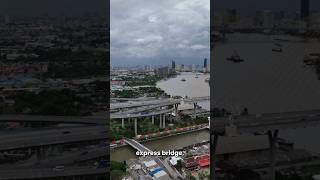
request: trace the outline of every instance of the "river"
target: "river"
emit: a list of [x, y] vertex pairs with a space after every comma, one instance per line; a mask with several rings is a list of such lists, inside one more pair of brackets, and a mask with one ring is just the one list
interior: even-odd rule
[[[199, 131], [186, 134], [176, 135], [178, 136], [173, 136], [157, 140], [151, 141], [144, 143], [143, 144], [147, 147], [152, 150], [172, 150], [177, 149], [197, 143], [205, 141], [207, 141], [210, 139], [209, 132], [208, 130], [203, 130]], [[129, 146], [124, 146], [111, 151], [111, 154], [110, 159], [114, 161], [122, 161], [138, 157], [135, 154], [135, 150]]]
[[[210, 76], [207, 74], [198, 73], [196, 78], [196, 73], [183, 73], [173, 78], [166, 79], [157, 83], [157, 87], [161, 88], [163, 90], [168, 94], [175, 96], [201, 97], [210, 95], [210, 89], [209, 84], [204, 80]], [[208, 141], [210, 138], [208, 130], [201, 130], [201, 131], [184, 134], [179, 135], [157, 140], [151, 141], [144, 143], [145, 146], [152, 150], [170, 150], [177, 149], [197, 143], [204, 141]], [[133, 158], [138, 158], [135, 154], [136, 151], [132, 148], [128, 146], [124, 146], [111, 151], [111, 160], [118, 161], [122, 161]], [[209, 110], [210, 108], [210, 101], [204, 101], [204, 102], [197, 103], [202, 107]], [[186, 81], [181, 81], [182, 78], [186, 79]]]
[[[282, 46], [283, 52], [274, 52], [270, 50], [275, 47], [274, 37], [254, 34], [253, 35], [233, 34], [226, 43], [216, 44], [213, 50], [213, 66], [214, 90], [213, 99], [216, 107], [224, 107], [234, 112], [239, 112], [246, 106], [251, 114], [262, 113], [294, 111], [316, 109], [320, 109], [320, 83], [313, 68], [304, 66], [303, 59], [306, 54], [320, 52], [320, 42], [315, 40], [311, 40], [307, 42], [301, 39], [288, 37], [293, 41], [283, 42], [279, 42]], [[316, 127], [284, 131], [280, 131], [280, 136], [293, 141], [298, 148], [303, 148], [317, 152], [320, 152], [320, 143], [314, 139], [320, 136], [320, 128]], [[235, 49], [245, 61], [241, 63], [235, 63], [224, 60], [232, 55]]]
[[[176, 76], [176, 77], [164, 80], [158, 82], [156, 86], [161, 89], [165, 91], [168, 94], [174, 96], [179, 96], [186, 97], [184, 96], [193, 97], [199, 97], [210, 96], [210, 90], [209, 83], [204, 81], [206, 80], [205, 79], [210, 77], [210, 75], [209, 74], [197, 73], [187, 72], [183, 72]], [[200, 102], [198, 103], [201, 107], [205, 109], [210, 110], [210, 102], [208, 101], [203, 101], [205, 102]], [[180, 80], [184, 78], [187, 81], [182, 81]]]
[[[288, 42], [281, 42], [282, 46], [283, 52], [272, 52], [271, 49], [275, 47], [273, 37], [260, 35], [253, 35], [248, 38], [246, 35], [236, 36], [234, 34], [230, 41], [222, 44], [218, 44], [214, 47], [213, 58], [213, 68], [211, 73], [214, 79], [214, 91], [213, 98], [215, 107], [224, 107], [235, 112], [239, 112], [246, 106], [251, 114], [264, 113], [320, 109], [320, 82], [317, 77], [313, 68], [303, 66], [303, 58], [306, 54], [320, 51], [320, 43], [313, 40], [312, 42], [303, 42], [298, 39]], [[187, 96], [191, 97], [210, 96], [210, 85], [203, 80], [210, 75], [200, 74], [197, 79], [195, 73], [182, 73], [176, 77], [164, 80], [157, 83], [157, 87], [161, 88], [168, 94], [175, 96]], [[285, 138], [294, 142], [297, 148], [302, 148], [316, 152], [320, 152], [320, 144], [316, 139], [320, 134], [320, 127], [312, 127], [284, 131], [280, 131], [280, 137]], [[153, 141], [145, 143], [146, 146], [153, 150], [178, 148], [206, 140], [210, 140], [208, 131], [200, 131]], [[127, 146], [111, 151], [111, 160], [122, 161], [131, 158], [136, 158], [134, 150]], [[224, 60], [232, 54], [235, 49], [241, 57], [246, 60], [241, 63], [234, 63]], [[209, 101], [198, 104], [206, 109], [210, 109]], [[180, 81], [183, 77], [187, 81]]]

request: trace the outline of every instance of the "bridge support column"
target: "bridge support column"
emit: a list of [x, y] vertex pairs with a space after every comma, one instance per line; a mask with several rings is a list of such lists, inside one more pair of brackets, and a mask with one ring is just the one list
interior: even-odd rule
[[269, 142], [270, 148], [270, 180], [275, 180], [276, 178], [276, 168], [275, 170], [276, 162], [276, 144], [277, 140], [276, 142], [278, 135], [278, 130], [272, 131], [273, 130], [269, 130], [268, 133]]
[[174, 104], [174, 113], [176, 117], [178, 114], [178, 104]]
[[194, 107], [194, 114], [193, 114], [196, 119], [196, 111], [197, 103], [193, 103]]
[[160, 117], [159, 122], [159, 128], [162, 128], [162, 114], [160, 114], [159, 117]]
[[122, 120], [122, 128], [125, 128], [125, 122], [123, 121], [125, 121], [123, 117]]
[[166, 116], [167, 115], [163, 114], [163, 128], [165, 128], [165, 124]]
[[137, 130], [137, 118], [135, 118], [134, 121], [134, 127], [135, 135], [136, 137], [138, 133]]
[[219, 135], [217, 134], [213, 134], [212, 136], [211, 134], [210, 142], [211, 140], [210, 147], [211, 154], [210, 157], [210, 162], [211, 160], [210, 164], [211, 164], [210, 172], [211, 176], [210, 174], [212, 180], [215, 180], [216, 178], [216, 171], [215, 173], [216, 165], [216, 148], [218, 143], [218, 139]]
[[152, 123], [154, 126], [154, 116], [152, 116]]

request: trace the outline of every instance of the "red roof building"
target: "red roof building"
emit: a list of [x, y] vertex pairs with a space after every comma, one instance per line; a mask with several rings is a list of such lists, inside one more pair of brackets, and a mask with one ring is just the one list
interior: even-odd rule
[[208, 154], [204, 154], [206, 155], [201, 155], [196, 157], [196, 160], [199, 166], [201, 167], [205, 167], [210, 165], [210, 155]]

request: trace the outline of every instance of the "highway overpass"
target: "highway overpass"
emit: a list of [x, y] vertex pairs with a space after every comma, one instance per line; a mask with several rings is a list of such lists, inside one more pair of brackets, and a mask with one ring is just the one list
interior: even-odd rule
[[64, 128], [43, 130], [28, 132], [18, 133], [14, 134], [2, 135], [0, 137], [0, 151], [3, 151], [19, 149], [24, 149], [36, 147], [41, 147], [55, 145], [76, 143], [97, 141], [108, 140], [108, 129], [106, 129], [106, 126], [91, 126], [89, 127], [82, 127]]
[[224, 129], [228, 124], [233, 123], [237, 128], [238, 132], [249, 133], [263, 133], [269, 130], [279, 130], [290, 129], [303, 128], [309, 126], [320, 125], [320, 110], [311, 110], [309, 111], [298, 111], [292, 112], [272, 113], [252, 115], [240, 116], [235, 116], [230, 119], [225, 117], [213, 118], [212, 122], [214, 126], [210, 126], [215, 130], [220, 131]]
[[64, 152], [63, 154], [52, 156], [50, 156], [44, 159], [40, 159], [34, 160], [36, 159], [31, 158], [28, 160], [21, 162], [21, 161], [14, 163], [0, 165], [0, 172], [2, 170], [1, 169], [18, 168], [26, 168], [30, 167], [37, 168], [51, 168], [60, 165], [70, 166], [75, 164], [93, 160], [101, 158], [103, 158], [107, 159], [110, 153], [110, 149], [107, 145], [105, 146], [101, 146], [90, 149], [84, 148], [68, 152]]
[[[240, 116], [230, 117], [229, 118], [223, 117], [215, 118], [211, 118], [210, 122], [211, 138], [210, 151], [213, 156], [216, 151], [216, 147], [220, 135], [224, 135], [228, 127], [240, 133], [266, 133], [268, 136], [270, 147], [270, 180], [275, 180], [276, 164], [276, 146], [279, 130], [302, 128], [320, 125], [320, 110], [311, 110], [307, 111], [301, 111], [289, 112], [275, 113], [261, 114]], [[215, 158], [211, 158], [211, 170], [214, 170], [215, 166]], [[210, 174], [212, 174], [213, 179], [215, 179], [215, 172]]]
[[183, 101], [189, 103], [197, 103], [197, 102], [210, 100], [210, 96], [205, 96], [203, 97], [196, 97], [186, 98], [174, 99], [170, 98], [158, 99], [150, 99], [143, 101], [131, 101], [125, 102], [111, 103], [110, 106], [110, 110], [122, 109], [138, 107], [154, 105], [156, 105], [159, 107], [171, 105], [180, 104], [182, 100]]
[[[159, 110], [147, 113], [139, 113], [131, 114], [130, 112], [124, 111], [126, 112], [116, 113], [112, 113], [110, 116], [111, 119], [115, 119], [130, 118], [140, 118], [154, 116], [163, 114], [170, 113], [174, 111], [174, 109], [165, 109], [163, 110]], [[142, 110], [141, 112], [143, 112]]]
[[106, 176], [107, 179], [107, 173], [109, 170], [109, 168], [96, 168], [92, 166], [85, 166], [83, 167], [67, 167], [61, 170], [55, 170], [52, 168], [21, 168], [12, 168], [4, 170], [0, 170], [0, 180], [9, 180], [7, 179], [14, 180], [36, 179], [47, 179], [52, 178], [57, 179], [71, 177], [83, 177], [87, 176], [91, 177], [86, 179], [96, 179], [93, 177], [97, 176], [101, 177]]
[[0, 115], [0, 122], [45, 122], [60, 123], [79, 124], [106, 124], [107, 122], [106, 117], [84, 116], [48, 116], [30, 115]]

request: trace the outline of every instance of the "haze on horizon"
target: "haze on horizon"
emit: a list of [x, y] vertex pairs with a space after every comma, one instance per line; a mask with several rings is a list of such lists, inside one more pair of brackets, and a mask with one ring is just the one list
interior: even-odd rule
[[177, 63], [194, 64], [202, 64], [205, 57], [209, 59], [210, 51], [209, 31], [210, 25], [210, 0], [117, 0], [111, 0], [110, 3], [110, 35], [111, 65], [122, 66], [149, 65], [167, 65], [174, 59]]

